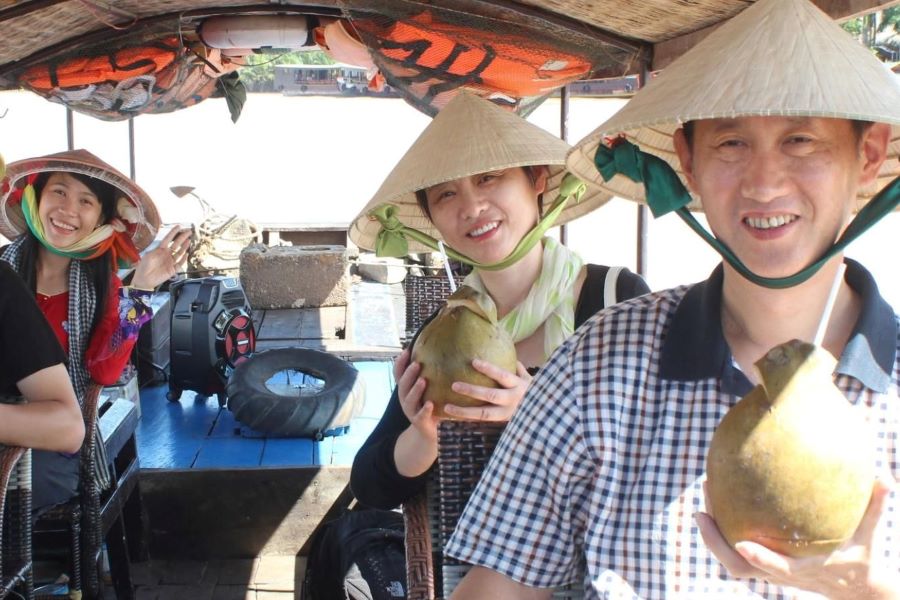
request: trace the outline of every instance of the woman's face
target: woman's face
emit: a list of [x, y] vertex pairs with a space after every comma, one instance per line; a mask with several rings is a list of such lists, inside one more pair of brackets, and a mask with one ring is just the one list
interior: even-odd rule
[[78, 242], [92, 232], [101, 223], [102, 207], [99, 198], [86, 185], [70, 174], [61, 171], [50, 175], [41, 192], [38, 202], [38, 212], [44, 229], [45, 237], [52, 245], [63, 248]]
[[448, 245], [478, 262], [489, 263], [500, 261], [512, 252], [524, 235], [534, 227], [539, 217], [537, 197], [546, 189], [548, 170], [544, 167], [532, 167], [534, 183], [531, 174], [521, 167], [514, 167], [465, 177], [439, 184], [425, 190], [432, 222]]

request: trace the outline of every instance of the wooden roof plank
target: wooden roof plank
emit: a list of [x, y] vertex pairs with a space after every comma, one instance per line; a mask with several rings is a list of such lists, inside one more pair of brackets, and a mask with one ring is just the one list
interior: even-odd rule
[[[654, 44], [651, 65], [652, 71], [661, 70], [698, 43], [718, 27], [717, 24], [675, 38]], [[883, 10], [892, 6], [900, 5], [900, 0], [811, 0], [824, 12], [837, 21], [844, 21], [879, 10]]]

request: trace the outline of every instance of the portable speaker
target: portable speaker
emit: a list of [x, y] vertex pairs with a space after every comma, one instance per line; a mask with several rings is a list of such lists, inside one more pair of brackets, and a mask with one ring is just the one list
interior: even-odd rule
[[255, 350], [255, 332], [252, 319], [252, 311], [238, 279], [233, 277], [214, 276], [205, 278], [183, 280], [170, 285], [171, 302], [170, 369], [168, 399], [174, 401], [179, 399], [183, 390], [189, 389], [206, 396], [216, 393], [220, 407], [226, 404], [224, 385], [230, 370]]

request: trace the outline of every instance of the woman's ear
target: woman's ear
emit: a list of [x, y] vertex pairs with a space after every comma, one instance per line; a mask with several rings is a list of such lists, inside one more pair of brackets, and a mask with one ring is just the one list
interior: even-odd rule
[[543, 164], [542, 165], [529, 167], [532, 171], [535, 191], [539, 194], [542, 194], [546, 191], [549, 178], [549, 168]]

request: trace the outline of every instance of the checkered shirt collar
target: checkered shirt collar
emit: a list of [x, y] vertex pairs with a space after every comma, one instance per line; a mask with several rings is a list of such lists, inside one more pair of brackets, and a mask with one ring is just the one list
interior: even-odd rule
[[[708, 279], [692, 287], [684, 296], [672, 318], [661, 353], [660, 374], [662, 378], [679, 381], [694, 381], [709, 378], [721, 378], [723, 391], [739, 395], [745, 395], [752, 387], [744, 374], [738, 370], [723, 335], [720, 318], [723, 275], [723, 268], [720, 264]], [[846, 281], [860, 296], [862, 304], [861, 312], [835, 372], [853, 377], [875, 392], [884, 393], [888, 389], [895, 360], [898, 328], [893, 309], [880, 295], [873, 277], [862, 265], [851, 259], [846, 259]]]

